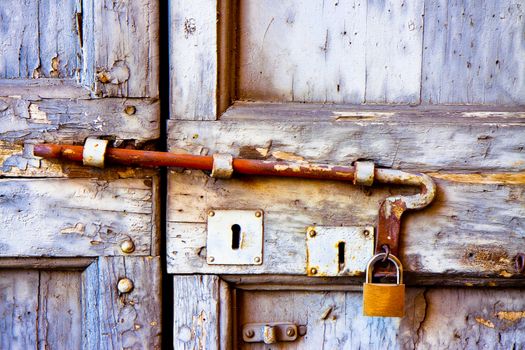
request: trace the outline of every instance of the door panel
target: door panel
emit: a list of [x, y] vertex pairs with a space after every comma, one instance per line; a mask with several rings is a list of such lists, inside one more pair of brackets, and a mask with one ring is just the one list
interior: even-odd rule
[[[523, 164], [522, 136], [525, 132], [520, 112], [503, 112], [508, 118], [495, 117], [488, 123], [474, 121], [470, 124], [455, 122], [443, 124], [430, 118], [435, 111], [429, 111], [427, 116], [409, 118], [404, 114], [405, 124], [380, 117], [362, 121], [287, 121], [231, 119], [215, 122], [174, 121], [170, 123], [170, 144], [173, 150], [184, 149], [197, 153], [206, 148], [210, 153], [227, 152], [236, 157], [311, 161], [315, 163], [350, 164], [359, 158], [374, 159], [379, 166], [426, 172], [433, 177], [438, 186], [438, 193], [430, 208], [404, 215], [402, 235], [402, 258], [406, 270], [418, 278], [427, 279], [429, 274], [456, 273], [472, 277], [491, 275], [495, 279], [514, 276], [516, 285], [522, 283], [523, 277], [515, 273], [513, 256], [525, 249], [525, 243], [520, 239], [525, 221]], [[168, 204], [168, 271], [176, 273], [283, 274], [306, 275], [307, 250], [305, 240], [306, 228], [313, 225], [330, 226], [375, 226], [380, 202], [392, 193], [401, 194], [415, 193], [416, 189], [380, 186], [361, 188], [342, 182], [257, 177], [210, 181], [208, 175], [195, 170], [191, 174], [171, 171]], [[244, 209], [262, 208], [265, 213], [263, 265], [251, 266], [207, 265], [205, 252], [207, 211], [213, 208]], [[494, 283], [513, 284], [513, 279], [505, 279]], [[339, 113], [324, 106], [322, 113]], [[516, 118], [517, 123], [507, 122], [509, 118]], [[465, 112], [457, 111], [458, 119]], [[478, 116], [485, 112], [472, 112]], [[271, 113], [281, 110], [274, 108]]]
[[360, 292], [253, 291], [238, 291], [237, 300], [238, 324], [276, 322], [290, 322], [306, 326], [307, 330], [305, 335], [294, 342], [268, 345], [244, 343], [241, 333], [237, 342], [238, 349], [356, 349], [360, 348], [373, 349], [448, 349], [453, 348], [476, 349], [484, 348], [497, 349], [509, 349], [521, 344], [521, 335], [525, 328], [522, 311], [524, 304], [521, 290], [426, 289], [408, 289], [406, 297], [406, 315], [403, 319], [393, 318], [375, 318], [362, 316], [362, 297]]
[[[33, 155], [34, 143], [50, 142], [82, 145], [87, 137], [107, 138], [111, 146], [155, 149], [155, 142], [160, 136], [160, 116], [158, 94], [158, 1], [67, 0], [9, 1], [0, 3], [0, 178], [0, 280], [1, 290], [0, 310], [5, 319], [0, 327], [0, 347], [10, 349], [43, 348], [92, 349], [159, 349], [161, 329], [160, 295], [159, 174], [158, 170], [115, 167], [108, 169], [95, 169], [56, 160], [45, 160]], [[133, 288], [124, 291], [118, 290], [118, 282], [125, 278], [131, 281]], [[128, 241], [128, 249], [120, 246]]]
[[2, 349], [23, 349], [36, 348], [37, 342], [37, 317], [39, 297], [38, 298], [39, 282], [39, 272], [34, 270], [30, 271], [17, 270], [11, 271], [1, 270], [0, 275], [0, 332], [2, 335], [0, 342]]
[[[3, 317], [0, 326], [2, 349], [51, 348], [84, 349], [112, 349], [119, 348], [142, 349], [153, 349], [160, 348], [160, 295], [150, 292], [160, 285], [160, 266], [158, 258], [127, 257], [113, 258], [109, 257], [96, 259], [40, 259], [36, 260], [20, 259], [12, 261], [0, 260], [4, 268], [15, 268], [0, 270], [0, 313]], [[116, 288], [118, 281], [124, 277], [133, 281], [134, 287], [130, 293], [119, 293]]]
[[355, 1], [351, 2], [329, 1], [264, 1], [239, 1], [237, 22], [237, 99], [251, 101], [347, 103], [458, 104], [523, 104], [525, 95], [523, 45], [515, 44], [522, 41], [522, 3], [508, 1], [488, 2], [478, 6], [469, 1], [420, 1], [408, 3], [396, 1]]
[[[524, 122], [523, 15], [524, 1], [481, 2], [451, 1], [408, 3], [404, 1], [204, 1], [171, 3], [170, 51], [171, 111], [168, 140], [170, 151], [197, 154], [229, 153], [235, 157], [277, 161], [352, 165], [356, 160], [372, 160], [379, 167], [427, 173], [438, 185], [436, 199], [427, 209], [402, 215], [400, 258], [405, 266], [407, 286], [407, 316], [401, 320], [360, 317], [361, 277], [314, 278], [306, 276], [307, 250], [305, 235], [308, 226], [368, 226], [376, 223], [380, 202], [389, 195], [415, 193], [418, 189], [393, 186], [354, 187], [340, 182], [241, 176], [214, 180], [201, 171], [170, 171], [168, 178], [167, 239], [168, 271], [175, 275], [174, 347], [183, 349], [205, 344], [211, 349], [249, 346], [239, 340], [243, 322], [274, 322], [294, 320], [311, 325], [302, 343], [264, 346], [268, 348], [395, 348], [523, 347], [521, 289], [487, 290], [491, 286], [523, 288], [524, 275], [516, 271], [513, 258], [524, 249]], [[207, 213], [212, 209], [264, 209], [263, 265], [244, 266], [207, 264]], [[324, 321], [319, 319], [332, 304], [333, 308]], [[466, 286], [485, 287], [477, 289], [460, 289]]]

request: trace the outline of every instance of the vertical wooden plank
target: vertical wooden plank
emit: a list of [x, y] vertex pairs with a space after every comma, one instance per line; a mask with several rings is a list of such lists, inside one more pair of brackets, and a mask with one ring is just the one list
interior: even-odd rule
[[175, 119], [200, 120], [216, 120], [217, 106], [217, 82], [218, 76], [217, 33], [217, 0], [196, 0], [194, 1], [171, 1], [169, 10], [170, 36], [170, 103], [171, 107], [170, 118]]
[[20, 270], [2, 270], [0, 273], [0, 349], [35, 349], [37, 345], [37, 321], [38, 299], [39, 277], [38, 271]]
[[423, 16], [424, 10], [423, 1], [379, 0], [369, 0], [366, 21], [367, 32], [366, 49], [366, 94], [365, 98], [367, 103], [391, 103], [416, 104], [420, 102], [420, 89], [421, 77], [423, 26]]
[[209, 350], [220, 349], [220, 333], [219, 326], [221, 319], [219, 315], [220, 305], [220, 281], [219, 277], [212, 275], [193, 275], [191, 276], [174, 276], [174, 321], [173, 325], [174, 339], [174, 349], [188, 350], [193, 349], [207, 349]]
[[424, 43], [424, 59], [422, 89], [422, 100], [427, 103], [438, 104], [509, 104], [517, 105], [525, 103], [525, 47], [523, 43], [523, 28], [525, 24], [525, 1], [486, 1], [464, 0], [441, 0], [437, 1], [426, 1]]
[[99, 307], [99, 281], [98, 260], [94, 260], [82, 273], [81, 280], [82, 322], [82, 350], [88, 350], [100, 348], [100, 330]]
[[38, 15], [38, 2], [33, 0], [2, 0], [0, 6], [0, 78], [6, 79], [19, 78], [29, 78], [33, 76], [33, 72], [39, 67], [39, 63], [38, 46], [39, 46], [38, 21], [34, 21], [34, 17]]
[[39, 300], [38, 317], [38, 349], [62, 348], [69, 349], [78, 349], [81, 347], [82, 337], [81, 333], [82, 329], [82, 318], [80, 294], [81, 294], [81, 274], [77, 271], [40, 271], [40, 287], [38, 295]]
[[[76, 25], [76, 14], [79, 9], [77, 8], [78, 0], [39, 0], [38, 15], [38, 28], [40, 64], [38, 71], [35, 75], [51, 78], [71, 78], [76, 76], [78, 67], [80, 62], [80, 40]], [[33, 16], [26, 16], [30, 21], [34, 21]]]
[[220, 350], [227, 350], [232, 349], [233, 343], [233, 308], [233, 295], [234, 291], [230, 287], [228, 283], [222, 280], [219, 280], [219, 323], [219, 328]]
[[116, 1], [110, 0], [94, 0], [94, 31], [95, 53], [93, 64], [96, 68], [97, 79], [95, 87], [96, 93], [104, 96], [147, 97], [158, 97], [158, 25], [159, 17], [157, 0]]
[[277, 1], [243, 1], [239, 3], [239, 39], [237, 85], [237, 97], [242, 100], [286, 101], [300, 102], [363, 103], [365, 93], [365, 51], [367, 32], [366, 23], [367, 1]]
[[95, 60], [95, 45], [94, 18], [94, 0], [82, 0], [81, 3], [82, 25], [82, 69], [80, 79], [81, 84], [93, 92], [95, 89], [95, 77], [96, 73]]
[[[126, 348], [149, 349], [161, 349], [161, 282], [160, 259], [156, 257], [118, 257], [112, 258], [100, 257], [99, 262], [99, 291], [100, 347], [104, 349], [119, 349]], [[131, 292], [122, 294], [117, 289], [118, 281], [123, 278], [129, 278], [133, 283], [134, 287]]]

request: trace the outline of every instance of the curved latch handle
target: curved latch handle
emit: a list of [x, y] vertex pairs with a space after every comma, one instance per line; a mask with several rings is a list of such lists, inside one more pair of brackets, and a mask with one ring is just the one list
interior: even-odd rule
[[375, 252], [377, 254], [386, 250], [390, 253], [398, 256], [399, 250], [399, 237], [401, 217], [405, 210], [423, 208], [430, 204], [434, 198], [436, 193], [436, 186], [433, 180], [427, 174], [413, 173], [408, 173], [400, 170], [384, 169], [376, 169], [375, 173], [375, 177], [378, 182], [394, 184], [417, 186], [421, 186], [421, 192], [417, 194], [408, 196], [397, 195], [386, 198], [381, 205], [379, 210]]

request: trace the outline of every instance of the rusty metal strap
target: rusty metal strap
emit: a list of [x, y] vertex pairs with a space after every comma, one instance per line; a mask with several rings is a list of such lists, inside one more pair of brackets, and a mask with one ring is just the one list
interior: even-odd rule
[[419, 209], [424, 207], [431, 203], [435, 196], [436, 192], [436, 186], [432, 179], [426, 174], [413, 173], [409, 173], [398, 170], [386, 169], [376, 169], [376, 180], [383, 183], [394, 184], [418, 186], [421, 188], [420, 193], [414, 195], [406, 196], [399, 195], [386, 198], [382, 204], [379, 211], [378, 223], [375, 250], [376, 254], [383, 252], [383, 246], [387, 245], [390, 250], [390, 253], [397, 256], [399, 252], [399, 239], [400, 223], [401, 217], [405, 210], [410, 209]]

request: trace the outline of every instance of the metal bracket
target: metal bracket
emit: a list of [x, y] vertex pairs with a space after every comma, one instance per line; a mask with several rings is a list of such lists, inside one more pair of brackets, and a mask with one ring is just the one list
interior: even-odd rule
[[319, 226], [315, 227], [309, 227], [306, 234], [307, 254], [307, 276], [353, 276], [362, 274], [369, 259], [373, 256], [374, 242], [374, 228], [370, 226], [364, 227], [340, 227]]
[[208, 210], [207, 237], [207, 263], [211, 265], [261, 265], [263, 261], [263, 210]]
[[85, 165], [102, 168], [104, 167], [105, 155], [108, 142], [107, 140], [103, 140], [94, 138], [86, 138], [83, 151], [83, 164]]
[[255, 323], [245, 324], [242, 331], [243, 341], [250, 343], [262, 342], [266, 344], [274, 344], [278, 342], [291, 342], [297, 340], [298, 337], [306, 334], [306, 326], [298, 326], [290, 322], [274, 322], [272, 323]]

